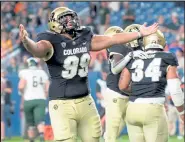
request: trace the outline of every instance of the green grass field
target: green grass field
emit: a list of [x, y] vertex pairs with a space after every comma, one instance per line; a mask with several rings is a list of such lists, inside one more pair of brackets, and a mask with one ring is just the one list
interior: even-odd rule
[[[21, 138], [19, 137], [14, 137], [10, 140], [6, 140], [2, 142], [27, 142], [29, 142], [25, 140], [25, 141]], [[128, 136], [124, 136], [120, 137], [117, 141], [118, 142], [129, 142]], [[184, 139], [178, 140], [176, 136], [174, 137], [170, 137], [169, 142], [184, 142]], [[104, 142], [103, 138], [102, 140], [101, 138], [101, 142]], [[38, 140], [34, 142], [39, 142], [39, 140]], [[81, 142], [79, 139], [78, 142]], [[51, 141], [46, 141], [49, 142], [53, 142]]]

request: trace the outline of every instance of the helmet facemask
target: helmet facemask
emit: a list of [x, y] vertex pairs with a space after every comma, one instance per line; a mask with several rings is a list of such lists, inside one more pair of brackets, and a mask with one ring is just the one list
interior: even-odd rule
[[67, 33], [72, 33], [76, 31], [77, 31], [77, 30], [79, 27], [79, 21], [77, 15], [73, 13], [69, 14], [63, 15], [60, 16], [60, 14], [58, 20], [63, 29], [62, 32]]

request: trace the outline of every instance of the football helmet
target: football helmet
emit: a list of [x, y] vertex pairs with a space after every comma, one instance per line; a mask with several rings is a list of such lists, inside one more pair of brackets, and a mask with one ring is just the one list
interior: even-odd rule
[[[143, 38], [142, 37], [136, 40], [134, 40], [126, 44], [128, 46], [132, 48], [136, 48], [144, 46], [143, 45]], [[126, 32], [140, 32], [140, 30], [139, 30], [141, 25], [137, 24], [133, 24], [128, 26], [123, 30]]]
[[37, 66], [38, 64], [38, 60], [35, 58], [31, 57], [27, 59], [28, 67]]
[[76, 30], [80, 27], [78, 16], [76, 12], [66, 7], [60, 7], [55, 9], [54, 9], [51, 13], [49, 17], [48, 24], [49, 30], [50, 30], [57, 33], [62, 34], [69, 33], [67, 34], [73, 35]]
[[104, 33], [104, 35], [113, 35], [117, 33], [121, 33], [125, 31], [120, 27], [116, 26], [112, 26], [108, 28]]
[[144, 47], [143, 45], [143, 50], [145, 51], [149, 49], [161, 49], [163, 50], [166, 44], [166, 41], [163, 33], [159, 30], [157, 30], [157, 32], [153, 34], [147, 36], [143, 38], [143, 43]]

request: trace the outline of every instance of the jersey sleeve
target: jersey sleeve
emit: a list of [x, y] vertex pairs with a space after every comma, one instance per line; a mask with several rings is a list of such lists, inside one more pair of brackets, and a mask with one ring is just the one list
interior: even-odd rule
[[131, 49], [130, 49], [124, 45], [116, 45], [112, 46], [112, 47], [107, 49], [109, 55], [118, 54], [122, 55], [124, 58], [130, 51], [131, 53]]
[[26, 72], [25, 70], [22, 70], [20, 71], [18, 76], [20, 77], [18, 78], [26, 79], [26, 75], [27, 77]]
[[53, 39], [54, 35], [54, 34], [47, 32], [42, 32], [44, 33], [39, 33], [37, 36], [36, 40], [37, 42], [43, 40], [49, 41], [51, 44], [53, 42], [54, 38]]
[[165, 62], [169, 65], [174, 66], [178, 66], [178, 62], [176, 57], [175, 54], [171, 53], [167, 53], [166, 55], [165, 53], [165, 58], [163, 58], [164, 62]]
[[126, 66], [126, 67], [129, 71], [130, 73], [132, 69], [133, 71], [132, 67], [132, 63], [133, 63], [135, 59], [131, 59], [127, 65]]

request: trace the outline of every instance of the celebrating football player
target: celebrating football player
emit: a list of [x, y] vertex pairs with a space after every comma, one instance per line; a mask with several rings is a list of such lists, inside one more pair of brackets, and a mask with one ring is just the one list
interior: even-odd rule
[[49, 91], [50, 102], [49, 103], [49, 110], [51, 122], [54, 134], [54, 139], [58, 141], [75, 142], [78, 134], [81, 138], [83, 142], [98, 142], [101, 135], [101, 130], [100, 119], [94, 102], [92, 98], [89, 94], [87, 75], [88, 73], [88, 67], [90, 59], [89, 51], [98, 51], [110, 47], [115, 44], [121, 44], [140, 38], [140, 37], [149, 35], [155, 32], [158, 28], [158, 24], [156, 23], [149, 27], [141, 26], [140, 32], [126, 33], [119, 33], [111, 36], [105, 35], [94, 35], [89, 28], [81, 26], [80, 27], [79, 18], [76, 12], [66, 7], [60, 7], [53, 10], [50, 15], [48, 24], [50, 32], [44, 32], [37, 35], [37, 42], [35, 42], [29, 38], [27, 33], [23, 25], [20, 25], [20, 37], [26, 49], [35, 56], [41, 58], [45, 60], [48, 67], [51, 78], [51, 83]]
[[20, 79], [19, 84], [19, 89], [23, 96], [22, 97], [22, 102], [21, 106], [24, 111], [26, 119], [26, 123], [28, 126], [28, 136], [30, 140], [30, 142], [34, 142], [35, 135], [34, 132], [34, 127], [37, 126], [40, 138], [40, 142], [43, 142], [44, 140], [44, 126], [45, 116], [46, 98], [49, 86], [49, 83], [47, 74], [42, 70], [38, 69], [37, 64], [37, 60], [34, 58], [30, 58], [27, 60], [29, 69], [24, 69], [20, 71], [19, 75]]
[[128, 128], [128, 131], [130, 142], [137, 142], [135, 141], [144, 142], [168, 142], [168, 125], [167, 118], [164, 106], [165, 100], [165, 86], [168, 85], [171, 96], [174, 103], [178, 111], [182, 121], [184, 121], [184, 102], [183, 95], [182, 91], [180, 87], [180, 81], [177, 75], [177, 68], [178, 64], [176, 58], [172, 53], [164, 52], [163, 50], [165, 46], [165, 39], [163, 34], [158, 29], [157, 32], [143, 38], [144, 50], [148, 54], [147, 59], [132, 59], [123, 70], [119, 82], [119, 89], [124, 91], [125, 90], [131, 90], [132, 94], [129, 98], [129, 101], [126, 113], [126, 120]]
[[[110, 71], [107, 77], [107, 89], [104, 96], [106, 101], [106, 108], [105, 106], [106, 112], [106, 125], [105, 138], [105, 142], [115, 142], [121, 131], [124, 128], [125, 124], [125, 120], [126, 111], [128, 100], [128, 94], [120, 91], [118, 85], [120, 74], [122, 70], [126, 65], [132, 58], [140, 58], [145, 57], [145, 52], [142, 51], [138, 52], [132, 52], [131, 48], [139, 49], [140, 45], [138, 40], [135, 40], [130, 43], [128, 43], [129, 48], [125, 45], [121, 44], [119, 45], [115, 45], [110, 48], [107, 49], [109, 64], [110, 68], [109, 66]], [[114, 25], [106, 30], [104, 34], [107, 35], [113, 35], [117, 33], [122, 33], [123, 29]], [[139, 28], [141, 25], [134, 24], [129, 26], [125, 29], [125, 32], [130, 32], [139, 31]]]

